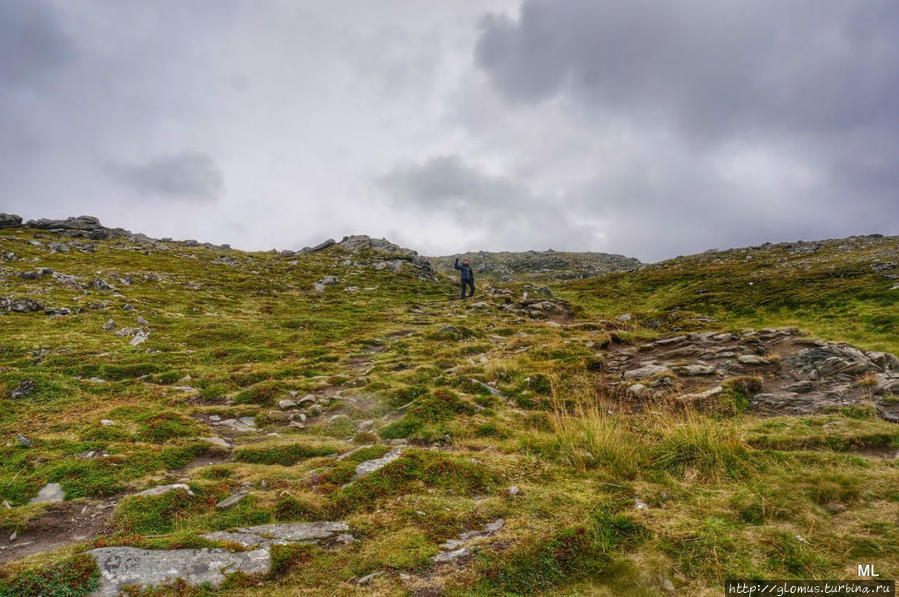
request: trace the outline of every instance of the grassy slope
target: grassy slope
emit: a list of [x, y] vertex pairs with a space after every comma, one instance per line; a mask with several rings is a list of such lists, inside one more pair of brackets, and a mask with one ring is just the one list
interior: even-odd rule
[[[81, 314], [54, 319], [39, 313], [0, 316], [0, 438], [24, 432], [35, 444], [27, 449], [9, 441], [0, 448], [0, 497], [16, 507], [0, 511], [0, 527], [23, 528], [46, 507], [22, 505], [47, 481], [60, 481], [72, 498], [87, 499], [144, 489], [208, 450], [198, 438], [216, 433], [197, 417], [255, 415], [264, 434], [238, 447], [236, 460], [190, 471], [195, 497], [127, 498], [115, 509], [113, 535], [104, 542], [153, 547], [202, 545], [198, 532], [273, 521], [347, 519], [360, 542], [340, 549], [300, 548], [279, 553], [277, 572], [261, 586], [236, 580], [224, 594], [407, 594], [411, 587], [441, 587], [449, 594], [663, 594], [666, 578], [696, 594], [717, 594], [728, 577], [854, 577], [856, 561], [874, 564], [886, 578], [899, 571], [899, 535], [890, 521], [899, 502], [897, 462], [859, 456], [852, 449], [897, 446], [897, 429], [879, 420], [835, 415], [802, 418], [609, 416], [596, 394], [594, 366], [607, 335], [584, 327], [559, 327], [442, 300], [452, 288], [404, 274], [345, 266], [339, 249], [298, 258], [296, 266], [275, 255], [179, 247], [146, 255], [123, 241], [99, 242], [97, 254], [52, 254], [24, 243], [34, 231], [4, 233], [0, 247], [26, 259], [7, 264], [0, 295], [35, 296], [49, 306], [83, 306]], [[671, 309], [710, 313], [728, 325], [795, 321], [824, 336], [840, 333], [868, 347], [894, 348], [897, 337], [879, 327], [892, 316], [883, 280], [863, 274], [843, 277], [842, 293], [788, 304], [784, 289], [803, 294], [814, 285], [826, 292], [842, 259], [835, 252], [828, 277], [814, 269], [800, 287], [787, 268], [755, 279], [764, 296], [737, 292], [750, 267], [693, 264], [563, 285], [565, 293], [594, 313], [634, 312], [647, 321]], [[328, 455], [376, 439], [329, 415], [342, 412], [354, 421], [373, 418], [381, 438], [407, 438], [414, 444], [401, 459], [349, 488], [342, 488], [358, 461], [385, 453], [380, 443], [340, 464]], [[433, 569], [428, 562], [441, 542], [500, 516], [508, 523], [495, 542], [465, 567]], [[290, 391], [320, 393], [334, 386], [360, 400], [355, 406], [336, 400], [305, 430], [287, 428], [267, 413]], [[25, 281], [12, 274], [39, 266], [86, 278], [103, 277], [121, 292], [72, 290], [55, 281]], [[42, 566], [92, 546], [88, 543], [33, 557], [0, 575], [0, 593]], [[154, 333], [138, 348], [101, 327], [112, 316], [120, 326], [133, 325], [137, 312], [149, 320]], [[251, 497], [232, 510], [218, 512], [213, 505], [245, 481], [252, 484]], [[23, 400], [6, 397], [23, 378], [37, 381], [36, 392]], [[325, 274], [337, 274], [343, 282], [317, 294], [311, 284]], [[516, 406], [492, 396], [471, 379], [494, 383]], [[105, 448], [111, 456], [103, 461], [78, 459], [78, 453]], [[373, 571], [388, 572], [364, 588], [349, 582]], [[507, 498], [505, 488], [514, 484], [523, 489], [520, 497]], [[196, 387], [201, 400], [175, 387], [181, 384]], [[236, 260], [237, 266], [213, 264], [223, 254]], [[685, 322], [683, 314], [665, 319], [670, 328]], [[346, 293], [344, 285], [380, 289]], [[116, 420], [115, 427], [100, 427], [102, 417]], [[77, 380], [100, 376], [106, 384]], [[87, 306], [107, 301], [102, 311]]]
[[[792, 252], [784, 246], [774, 245], [709, 253], [676, 259], [647, 267], [637, 272], [612, 275], [565, 284], [566, 294], [596, 313], [613, 314], [631, 311], [645, 323], [655, 320], [662, 323], [661, 330], [689, 325], [690, 316], [697, 314], [710, 316], [729, 327], [795, 325], [823, 338], [851, 342], [869, 349], [899, 353], [899, 291], [890, 288], [898, 282], [882, 274], [899, 274], [899, 237], [879, 238], [863, 237], [843, 241], [823, 241], [815, 253]], [[878, 264], [891, 264], [896, 269], [877, 271]]]

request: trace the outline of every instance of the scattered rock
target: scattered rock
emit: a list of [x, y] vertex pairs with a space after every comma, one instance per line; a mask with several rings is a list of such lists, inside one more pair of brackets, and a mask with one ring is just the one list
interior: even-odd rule
[[329, 275], [316, 282], [314, 285], [315, 290], [320, 292], [324, 291], [326, 287], [337, 284], [340, 280], [335, 276]]
[[104, 280], [100, 278], [96, 278], [92, 284], [92, 288], [96, 290], [107, 291], [115, 290], [114, 288]]
[[288, 399], [281, 399], [278, 404], [280, 409], [285, 410], [296, 407], [298, 405], [295, 401]]
[[9, 394], [10, 398], [15, 399], [22, 398], [28, 396], [35, 390], [36, 386], [35, 382], [29, 379], [21, 381]]
[[506, 493], [508, 497], [515, 497], [520, 495], [521, 491], [519, 487], [514, 485], [507, 488]]
[[149, 323], [144, 317], [139, 315], [136, 320], [137, 325], [142, 326], [147, 326], [150, 324]]
[[34, 299], [26, 297], [17, 299], [12, 297], [0, 297], [0, 308], [9, 312], [20, 313], [25, 313], [42, 311], [45, 309], [44, 304]]
[[631, 321], [633, 317], [631, 313], [625, 313], [623, 314], [617, 315], [615, 319], [620, 322], [627, 322]]
[[114, 319], [110, 319], [102, 326], [104, 330], [111, 331], [109, 330], [114, 330], [116, 326]]
[[103, 426], [111, 426], [115, 425], [115, 421], [108, 419], [101, 419], [99, 423]]
[[21, 434], [16, 434], [16, 439], [20, 445], [21, 445], [27, 448], [31, 448], [32, 446], [32, 441], [27, 438]]
[[220, 437], [216, 436], [212, 436], [210, 437], [204, 437], [199, 440], [204, 441], [212, 445], [228, 449], [232, 447], [227, 441]]
[[136, 346], [141, 344], [147, 340], [149, 336], [149, 332], [142, 330], [138, 330], [129, 343], [130, 346]]

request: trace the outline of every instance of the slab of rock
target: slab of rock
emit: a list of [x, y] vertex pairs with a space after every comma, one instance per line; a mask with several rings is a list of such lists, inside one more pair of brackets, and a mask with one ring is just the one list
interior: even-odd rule
[[769, 363], [764, 358], [757, 355], [741, 355], [736, 358], [741, 364], [748, 365], [754, 365], [761, 366]]
[[449, 540], [440, 545], [443, 550], [431, 558], [434, 563], [450, 563], [469, 556], [473, 552], [472, 548], [468, 545], [476, 540], [490, 536], [501, 530], [505, 524], [504, 519], [497, 519], [484, 526], [482, 530], [476, 531], [468, 531], [461, 534], [458, 538]]
[[106, 597], [118, 595], [124, 587], [133, 585], [145, 588], [169, 584], [180, 578], [194, 586], [207, 583], [218, 587], [226, 578], [226, 574], [240, 572], [250, 575], [264, 574], [270, 571], [271, 559], [269, 550], [261, 549], [236, 553], [221, 549], [207, 549], [146, 550], [130, 547], [105, 547], [89, 551], [94, 558], [101, 573], [101, 587], [94, 595]]
[[228, 419], [216, 422], [217, 425], [228, 427], [235, 431], [242, 432], [248, 432], [256, 430], [255, 425], [255, 421], [253, 426], [248, 425], [241, 421], [236, 419]]
[[238, 528], [233, 531], [220, 531], [202, 535], [203, 538], [214, 541], [220, 541], [236, 543], [248, 548], [257, 547], [267, 547], [273, 544], [308, 543], [332, 538], [349, 530], [349, 525], [344, 522], [321, 521], [315, 522], [275, 524], [260, 525], [252, 527]]
[[451, 563], [463, 558], [469, 557], [473, 551], [467, 547], [463, 547], [458, 549], [449, 551], [441, 551], [432, 558], [433, 563]]
[[194, 494], [190, 489], [188, 485], [181, 483], [176, 483], [174, 484], [170, 484], [158, 486], [142, 491], [133, 495], [138, 496], [159, 496], [174, 491], [186, 491], [188, 495], [194, 496]]
[[352, 480], [355, 481], [380, 469], [399, 458], [402, 453], [402, 448], [396, 448], [386, 453], [382, 458], [365, 461], [359, 464], [356, 468], [354, 476]]
[[217, 503], [215, 507], [219, 510], [225, 510], [230, 508], [236, 505], [245, 499], [249, 494], [245, 491], [239, 491], [224, 499]]
[[714, 375], [716, 372], [716, 368], [712, 366], [699, 364], [690, 364], [690, 365], [674, 367], [672, 368], [678, 375], [693, 376], [699, 376]]
[[220, 437], [216, 436], [209, 437], [200, 438], [200, 440], [219, 447], [230, 449], [231, 445], [227, 441]]
[[50, 503], [61, 502], [65, 500], [65, 493], [59, 483], [49, 483], [40, 490], [37, 495], [28, 502], [28, 504]]
[[657, 375], [671, 373], [671, 370], [667, 367], [659, 365], [648, 365], [625, 372], [623, 376], [626, 379], [645, 379]]
[[297, 406], [297, 403], [295, 401], [288, 399], [283, 399], [279, 401], [278, 405], [282, 410], [286, 410]]

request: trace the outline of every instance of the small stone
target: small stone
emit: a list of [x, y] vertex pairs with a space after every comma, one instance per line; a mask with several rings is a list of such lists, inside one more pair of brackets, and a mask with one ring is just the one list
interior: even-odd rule
[[632, 320], [632, 314], [630, 313], [623, 313], [625, 314], [618, 315], [616, 318], [617, 321], [622, 322], [627, 322]]
[[237, 420], [241, 423], [249, 427], [254, 427], [256, 426], [256, 422], [255, 417], [251, 417], [247, 416], [245, 417], [241, 417]]
[[846, 511], [847, 509], [845, 505], [835, 502], [829, 502], [823, 506], [824, 510], [831, 514], [835, 515]]
[[113, 319], [109, 319], [102, 327], [104, 328], [102, 329], [109, 331], [115, 329], [116, 325], [114, 320]]
[[336, 536], [335, 539], [336, 542], [346, 545], [348, 545], [356, 541], [355, 537], [348, 533], [343, 533]]
[[514, 485], [507, 488], [506, 492], [509, 497], [515, 497], [521, 494], [521, 491], [519, 487]]
[[27, 438], [21, 434], [16, 434], [16, 438], [19, 443], [20, 444], [25, 447], [28, 448], [32, 447], [32, 441]]
[[297, 406], [297, 403], [295, 401], [288, 399], [283, 399], [279, 401], [278, 405], [282, 410], [286, 410]]
[[62, 502], [65, 498], [65, 493], [59, 483], [48, 483], [38, 492], [37, 496], [31, 499], [28, 503], [30, 504], [49, 503]]
[[144, 317], [139, 315], [136, 321], [137, 325], [143, 326], [147, 326], [150, 324], [149, 323]]
[[149, 333], [143, 330], [138, 330], [134, 336], [129, 343], [129, 345], [134, 346], [140, 345], [148, 339]]
[[108, 419], [102, 419], [101, 421], [100, 419], [100, 424], [104, 426], [111, 426], [115, 425], [115, 421]]
[[219, 510], [224, 510], [232, 507], [236, 505], [245, 499], [248, 495], [248, 493], [243, 491], [239, 491], [217, 503], [215, 508]]

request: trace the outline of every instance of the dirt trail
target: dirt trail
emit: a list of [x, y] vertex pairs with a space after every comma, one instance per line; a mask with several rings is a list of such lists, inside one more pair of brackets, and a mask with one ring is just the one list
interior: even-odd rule
[[51, 505], [45, 514], [29, 523], [27, 529], [10, 541], [11, 533], [4, 531], [0, 537], [0, 564], [9, 562], [66, 545], [82, 542], [106, 534], [110, 517], [114, 509], [116, 499], [87, 503], [67, 502]]

